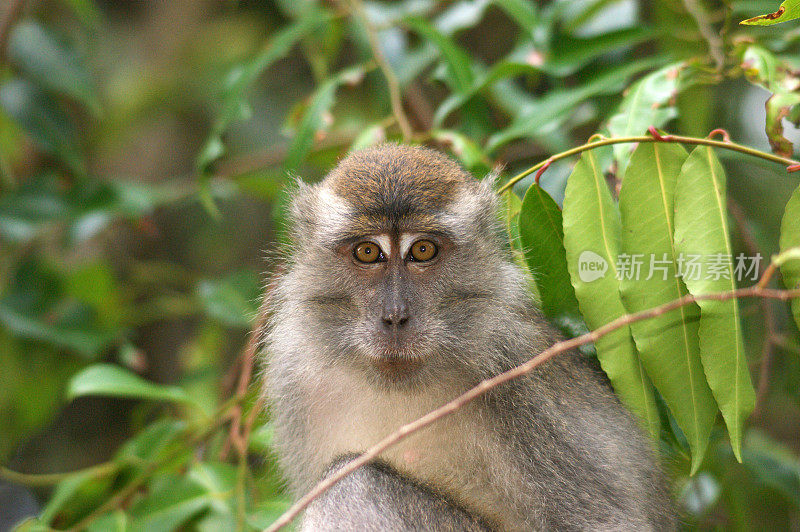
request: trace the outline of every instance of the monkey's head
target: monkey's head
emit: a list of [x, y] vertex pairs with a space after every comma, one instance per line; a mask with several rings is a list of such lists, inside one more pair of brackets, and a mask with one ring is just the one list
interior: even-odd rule
[[292, 351], [330, 364], [347, 365], [364, 372], [373, 384], [390, 387], [413, 386], [430, 379], [469, 378], [485, 373], [488, 359], [496, 364], [496, 354], [481, 361], [480, 350], [502, 350], [504, 332], [496, 330], [508, 313], [527, 313], [528, 305], [520, 272], [513, 266], [497, 214], [497, 199], [489, 180], [477, 181], [452, 160], [430, 149], [388, 144], [350, 154], [321, 183], [311, 186], [300, 184], [292, 208], [294, 246], [286, 273], [277, 290], [279, 305], [273, 321], [272, 342], [294, 342]]

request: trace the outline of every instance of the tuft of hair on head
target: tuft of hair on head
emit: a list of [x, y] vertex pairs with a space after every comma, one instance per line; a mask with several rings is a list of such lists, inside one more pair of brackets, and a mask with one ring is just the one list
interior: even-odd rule
[[319, 184], [309, 186], [299, 181], [292, 206], [291, 217], [296, 242], [301, 242], [314, 235], [328, 241], [344, 234], [365, 234], [436, 227], [438, 222], [444, 222], [452, 228], [461, 229], [472, 226], [493, 233], [491, 221], [497, 211], [498, 203], [493, 187], [497, 174], [491, 174], [480, 182], [454, 160], [442, 153], [426, 147], [386, 143], [349, 153]]

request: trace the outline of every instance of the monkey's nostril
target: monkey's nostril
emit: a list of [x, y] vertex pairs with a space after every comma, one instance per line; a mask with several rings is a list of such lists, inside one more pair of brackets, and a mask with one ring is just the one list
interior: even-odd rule
[[385, 329], [390, 330], [398, 330], [403, 328], [407, 325], [409, 320], [408, 316], [402, 315], [398, 316], [394, 315], [390, 315], [382, 318], [382, 323]]

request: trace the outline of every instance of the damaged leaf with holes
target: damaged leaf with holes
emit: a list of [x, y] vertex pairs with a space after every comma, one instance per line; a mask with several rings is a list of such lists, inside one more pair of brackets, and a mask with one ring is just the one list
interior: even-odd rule
[[762, 87], [772, 93], [765, 104], [766, 112], [766, 120], [765, 129], [772, 151], [778, 155], [785, 157], [791, 157], [794, 151], [791, 141], [785, 137], [783, 121], [785, 119], [796, 126], [800, 126], [800, 77], [800, 71], [791, 69], [788, 65], [777, 56], [765, 48], [758, 45], [748, 45], [741, 50], [741, 60], [740, 64], [746, 78], [752, 83]]

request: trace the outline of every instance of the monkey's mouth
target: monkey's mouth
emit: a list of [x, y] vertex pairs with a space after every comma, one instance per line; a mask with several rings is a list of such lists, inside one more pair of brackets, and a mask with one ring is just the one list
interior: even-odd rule
[[411, 381], [418, 376], [428, 360], [429, 344], [424, 335], [416, 335], [412, 337], [380, 336], [372, 334], [368, 340], [359, 346], [363, 358], [370, 370], [382, 379], [394, 383], [399, 383], [403, 381]]
[[373, 364], [381, 374], [393, 380], [401, 379], [416, 374], [424, 363], [420, 357], [413, 357], [398, 355], [384, 355], [373, 358]]

